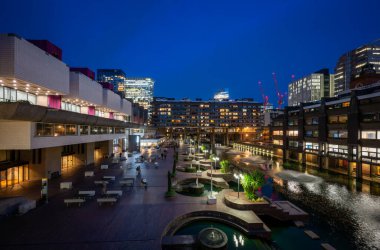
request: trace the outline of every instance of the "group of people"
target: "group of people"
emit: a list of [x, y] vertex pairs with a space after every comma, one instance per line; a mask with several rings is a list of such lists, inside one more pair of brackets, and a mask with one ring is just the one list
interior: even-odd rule
[[165, 160], [167, 156], [167, 150], [165, 147], [163, 151], [162, 152], [160, 148], [161, 154], [161, 159]]

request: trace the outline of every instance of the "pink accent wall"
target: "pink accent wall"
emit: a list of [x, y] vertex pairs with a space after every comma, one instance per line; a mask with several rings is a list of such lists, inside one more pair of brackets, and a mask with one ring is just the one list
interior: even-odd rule
[[49, 95], [48, 98], [48, 107], [57, 109], [61, 109], [61, 96], [53, 95]]
[[95, 115], [95, 107], [93, 106], [88, 106], [88, 115]]
[[114, 119], [114, 114], [115, 113], [111, 112], [110, 111], [109, 116], [110, 119]]

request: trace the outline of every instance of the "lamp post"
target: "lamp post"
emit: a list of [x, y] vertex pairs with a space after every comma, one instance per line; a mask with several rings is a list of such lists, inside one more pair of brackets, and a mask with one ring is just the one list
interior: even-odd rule
[[238, 197], [239, 199], [240, 187], [240, 179], [243, 179], [244, 176], [240, 173], [241, 174], [236, 174], [235, 172], [234, 176], [238, 181]]
[[[213, 168], [211, 163], [211, 194], [213, 197], [213, 193], [212, 180], [212, 172]], [[215, 169], [216, 167], [216, 163], [219, 159], [219, 157], [215, 157], [217, 156], [213, 157], [213, 159], [215, 162]]]
[[204, 155], [206, 158], [206, 156], [209, 151], [210, 150], [205, 149], [204, 151]]

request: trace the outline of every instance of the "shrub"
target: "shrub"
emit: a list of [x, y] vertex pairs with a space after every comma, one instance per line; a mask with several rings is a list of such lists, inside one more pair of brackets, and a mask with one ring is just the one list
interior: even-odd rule
[[177, 161], [175, 160], [174, 159], [172, 169], [172, 173], [171, 175], [173, 178], [176, 174], [176, 165]]
[[230, 169], [229, 164], [230, 164], [228, 160], [223, 160], [220, 162], [221, 170], [222, 173], [226, 173], [230, 172]]
[[283, 167], [284, 169], [297, 170], [299, 169], [299, 164], [292, 162], [285, 162], [284, 164], [283, 162]]
[[265, 181], [264, 174], [257, 170], [255, 170], [250, 173], [247, 173], [243, 175], [243, 179], [241, 181], [245, 194], [248, 199], [253, 201], [257, 201], [259, 197], [255, 194], [255, 191], [262, 187], [264, 185]]
[[185, 170], [185, 172], [188, 172], [192, 173], [196, 172], [197, 169], [194, 167], [186, 167]]
[[172, 181], [171, 179], [172, 175], [169, 170], [167, 175], [168, 179], [168, 189], [166, 193], [165, 194], [166, 197], [171, 197], [175, 195], [175, 192], [172, 187]]

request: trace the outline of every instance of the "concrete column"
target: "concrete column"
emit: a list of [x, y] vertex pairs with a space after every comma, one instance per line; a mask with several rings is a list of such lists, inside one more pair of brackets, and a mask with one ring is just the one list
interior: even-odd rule
[[359, 163], [357, 163], [356, 166], [356, 178], [357, 180], [361, 180], [362, 178], [362, 166], [361, 162]]
[[42, 165], [43, 169], [41, 170], [40, 171], [41, 177], [46, 177], [50, 178], [51, 173], [59, 171], [60, 174], [61, 172], [61, 159], [62, 147], [53, 147], [49, 148], [46, 148], [42, 149]]
[[86, 145], [85, 152], [85, 156], [84, 158], [85, 164], [91, 164], [95, 163], [95, 158], [94, 154], [95, 148], [95, 143], [87, 143]]
[[112, 154], [113, 152], [113, 140], [108, 140], [110, 141], [106, 141], [106, 149], [105, 151], [108, 156]]
[[216, 129], [212, 128], [211, 135], [211, 150], [213, 154], [216, 154], [215, 145], [215, 130]]
[[227, 127], [226, 132], [226, 146], [230, 145], [229, 144], [229, 130]]

